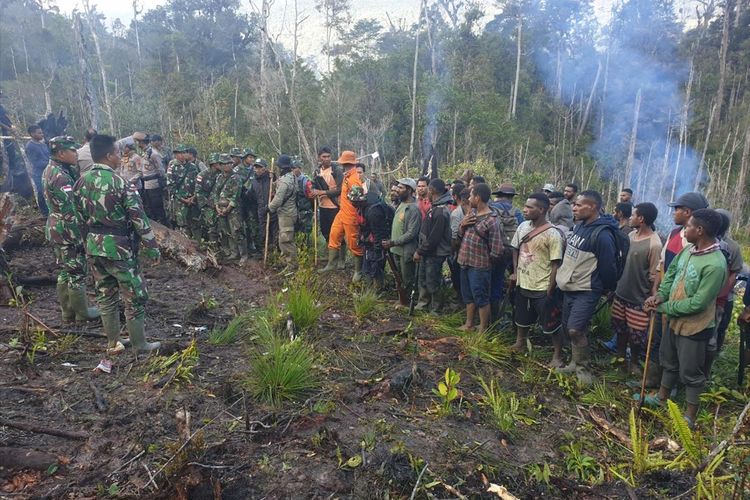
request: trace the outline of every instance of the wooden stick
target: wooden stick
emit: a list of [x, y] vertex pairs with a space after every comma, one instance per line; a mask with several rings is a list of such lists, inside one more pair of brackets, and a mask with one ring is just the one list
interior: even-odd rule
[[640, 391], [639, 402], [637, 410], [637, 416], [640, 416], [645, 397], [645, 387], [651, 353], [653, 336], [656, 319], [656, 314], [653, 310], [650, 314], [649, 325], [646, 354]]
[[37, 323], [47, 331], [55, 336], [59, 336], [59, 332], [58, 331], [53, 329], [48, 326], [41, 320], [31, 313], [24, 309], [23, 313]]
[[314, 199], [314, 207], [313, 230], [313, 238], [314, 260], [314, 264], [317, 265], [318, 261], [318, 247], [317, 243], [318, 221], [318, 198], [317, 195]]
[[[271, 215], [267, 205], [267, 211], [265, 231], [264, 252], [264, 258], [263, 260], [264, 268], [267, 264], [268, 253], [269, 247], [270, 223]], [[271, 201], [273, 182], [273, 171], [272, 166], [275, 158], [271, 158], [271, 163], [268, 174], [269, 176], [269, 182], [268, 205]]]
[[0, 426], [6, 426], [30, 432], [46, 434], [70, 439], [85, 440], [89, 438], [88, 434], [83, 432], [59, 430], [60, 429], [53, 429], [33, 424], [8, 420], [0, 418]]

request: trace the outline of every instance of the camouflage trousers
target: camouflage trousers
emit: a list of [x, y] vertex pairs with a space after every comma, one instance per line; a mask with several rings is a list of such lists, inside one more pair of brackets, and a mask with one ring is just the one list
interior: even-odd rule
[[259, 226], [256, 214], [249, 213], [244, 216], [245, 231], [248, 249], [250, 251], [260, 251], [260, 243]]
[[87, 265], [85, 253], [83, 248], [72, 245], [53, 245], [53, 251], [56, 259], [56, 263], [61, 266], [58, 276], [57, 282], [67, 284], [71, 287], [77, 288], [84, 284], [85, 277], [87, 272]]
[[145, 282], [140, 272], [137, 259], [133, 258], [125, 260], [114, 260], [98, 256], [92, 256], [90, 260], [91, 270], [95, 283], [97, 294], [97, 303], [102, 314], [113, 313], [119, 310], [120, 298], [124, 301], [125, 316], [128, 321], [144, 317], [145, 313], [145, 305], [148, 299], [148, 293]]
[[186, 205], [178, 201], [178, 206], [176, 206], [175, 220], [178, 228], [184, 230], [189, 237], [196, 239], [200, 237], [200, 229], [201, 225], [200, 220], [200, 208], [196, 205]]
[[247, 254], [247, 246], [245, 238], [245, 229], [240, 211], [236, 207], [227, 215], [218, 217], [218, 222], [219, 236], [222, 246], [227, 249], [233, 254], [237, 251], [242, 256]]
[[217, 242], [219, 238], [218, 229], [218, 218], [214, 206], [206, 205], [201, 208], [200, 218], [203, 238], [209, 242]]

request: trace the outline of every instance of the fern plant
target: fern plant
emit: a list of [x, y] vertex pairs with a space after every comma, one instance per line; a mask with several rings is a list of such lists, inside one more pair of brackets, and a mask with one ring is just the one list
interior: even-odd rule
[[696, 438], [682, 414], [677, 404], [668, 399], [667, 402], [667, 411], [671, 428], [684, 451], [675, 460], [672, 464], [679, 466], [684, 460], [689, 466], [694, 467], [698, 466], [703, 458], [704, 454], [699, 442]]

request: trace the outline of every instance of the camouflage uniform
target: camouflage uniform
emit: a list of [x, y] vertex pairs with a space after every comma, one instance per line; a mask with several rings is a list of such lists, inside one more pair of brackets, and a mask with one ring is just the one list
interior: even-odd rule
[[200, 210], [196, 202], [195, 195], [196, 181], [200, 172], [198, 166], [192, 162], [186, 162], [175, 176], [173, 187], [173, 194], [175, 201], [175, 219], [177, 227], [185, 231], [188, 236], [192, 238], [200, 238]]
[[212, 168], [214, 164], [219, 163], [219, 155], [213, 152], [208, 158], [209, 168], [206, 172], [200, 173], [196, 179], [196, 198], [200, 209], [202, 234], [203, 238], [208, 242], [218, 242], [218, 238], [217, 217], [215, 207], [215, 201], [213, 196], [213, 192], [220, 174], [218, 170]]
[[49, 209], [49, 213], [45, 228], [45, 239], [50, 242], [55, 255], [57, 264], [62, 266], [57, 281], [71, 286], [78, 286], [83, 285], [87, 269], [79, 218], [73, 187], [77, 178], [76, 167], [59, 162], [53, 158], [43, 172], [42, 183], [44, 197]]
[[[229, 253], [228, 258], [246, 257], [247, 251], [244, 229], [240, 207], [240, 197], [243, 184], [241, 174], [231, 171], [222, 175], [225, 177], [217, 182], [223, 184], [218, 192], [216, 205], [219, 224], [219, 231], [222, 247], [228, 249]], [[227, 155], [222, 155], [221, 160], [222, 164], [231, 163]]]
[[78, 210], [88, 232], [85, 242], [85, 247], [97, 288], [97, 301], [101, 310], [104, 329], [107, 334], [110, 348], [115, 348], [119, 342], [119, 304], [121, 295], [124, 302], [128, 329], [133, 346], [141, 350], [149, 350], [159, 345], [144, 343], [143, 324], [148, 293], [139, 269], [137, 247], [139, 238], [146, 255], [153, 259], [158, 259], [160, 254], [155, 237], [136, 188], [114, 172], [109, 166], [96, 163], [76, 183], [74, 188], [78, 196]]
[[[259, 233], [259, 223], [257, 215], [257, 207], [251, 194], [252, 186], [252, 181], [254, 177], [254, 169], [253, 164], [257, 156], [251, 148], [244, 148], [242, 154], [242, 163], [240, 164], [244, 169], [244, 176], [242, 194], [243, 219], [245, 224], [248, 251], [254, 253], [258, 253], [260, 248], [258, 243]], [[253, 161], [248, 164], [245, 162], [248, 157]]]
[[[166, 177], [167, 197], [167, 215], [170, 221], [174, 225], [176, 222], [177, 202], [173, 192], [177, 189], [178, 179], [182, 178], [185, 163], [174, 157], [168, 164], [165, 176]], [[186, 153], [187, 147], [181, 144], [180, 144], [173, 149], [173, 153]]]
[[[45, 229], [45, 236], [52, 246], [58, 265], [62, 266], [58, 276], [56, 290], [62, 313], [63, 322], [75, 320], [86, 321], [98, 318], [100, 313], [95, 309], [88, 307], [86, 294], [85, 279], [87, 268], [80, 218], [76, 204], [76, 198], [73, 186], [78, 177], [77, 155], [75, 151], [79, 147], [70, 136], [59, 136], [50, 140], [49, 146], [52, 153], [52, 158], [43, 173], [41, 187], [49, 212]], [[63, 163], [63, 158], [75, 163]]]

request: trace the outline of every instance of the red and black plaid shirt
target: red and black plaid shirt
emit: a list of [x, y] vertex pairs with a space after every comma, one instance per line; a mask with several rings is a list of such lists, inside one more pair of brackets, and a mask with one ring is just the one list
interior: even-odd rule
[[461, 266], [488, 269], [492, 267], [492, 260], [500, 257], [503, 252], [502, 234], [499, 222], [495, 213], [491, 213], [478, 219], [475, 225], [468, 227], [464, 230], [459, 229], [459, 237], [461, 237], [461, 244], [458, 256], [458, 262]]

